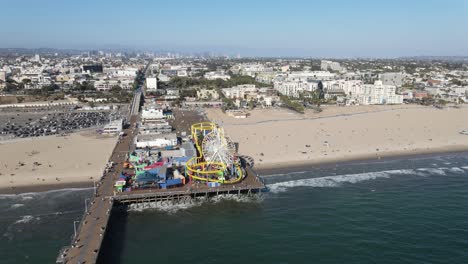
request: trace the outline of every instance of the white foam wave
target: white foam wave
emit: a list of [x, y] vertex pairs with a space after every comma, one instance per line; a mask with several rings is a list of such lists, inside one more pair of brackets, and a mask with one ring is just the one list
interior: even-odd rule
[[392, 171], [372, 172], [366, 173], [345, 175], [331, 176], [322, 177], [297, 180], [275, 183], [267, 186], [271, 192], [276, 193], [283, 192], [290, 188], [297, 187], [337, 187], [344, 183], [350, 183], [354, 184], [359, 182], [371, 180], [379, 178], [389, 178], [393, 174], [400, 174], [409, 173], [405, 170], [396, 170]]
[[15, 198], [20, 198], [24, 200], [33, 199], [34, 199], [34, 196], [54, 193], [67, 192], [73, 192], [80, 191], [91, 190], [94, 188], [92, 187], [87, 187], [85, 188], [67, 188], [52, 190], [41, 192], [31, 192], [16, 194], [0, 194], [0, 199]]
[[428, 172], [426, 173], [432, 174], [444, 176], [446, 175], [446, 172], [443, 170], [447, 168], [420, 168], [418, 169], [417, 170], [417, 171]]
[[457, 173], [464, 173], [465, 171], [461, 168], [455, 167], [453, 167], [449, 169], [450, 172]]
[[145, 203], [133, 204], [129, 205], [129, 211], [140, 212], [150, 210], [155, 210], [168, 213], [175, 213], [179, 211], [201, 206], [208, 203], [217, 203], [225, 201], [231, 201], [243, 203], [259, 202], [261, 200], [260, 196], [256, 196], [238, 195], [230, 194], [228, 195], [220, 195], [207, 198], [205, 197], [196, 197], [196, 198], [183, 201], [162, 201]]
[[247, 195], [226, 194], [225, 194], [222, 195], [214, 196], [205, 201], [207, 202], [216, 203], [227, 201], [232, 201], [242, 203], [247, 203], [260, 202], [263, 200], [262, 196], [258, 195], [249, 196]]
[[14, 209], [24, 206], [24, 204], [13, 204], [12, 206], [11, 204], [11, 209]]
[[309, 172], [311, 171], [293, 171], [295, 172], [285, 173], [273, 174], [265, 175], [261, 175], [261, 177], [272, 177], [285, 176], [293, 174], [304, 174]]
[[447, 172], [456, 173], [463, 173], [468, 170], [468, 166], [463, 167], [453, 167], [449, 168], [445, 167], [437, 168], [427, 168], [409, 169], [391, 170], [385, 171], [354, 174], [345, 175], [329, 176], [296, 180], [275, 183], [266, 185], [272, 193], [283, 192], [290, 188], [299, 187], [337, 187], [344, 183], [350, 183], [352, 184], [364, 181], [377, 179], [378, 178], [388, 178], [392, 176], [403, 175], [414, 175], [424, 177], [435, 175], [446, 176]]
[[14, 224], [22, 224], [27, 223], [33, 220], [34, 218], [34, 216], [28, 215], [24, 215], [26, 216], [22, 216], [22, 218], [16, 221]]
[[150, 210], [154, 210], [161, 211], [169, 213], [174, 213], [181, 210], [185, 210], [196, 206], [200, 206], [201, 204], [194, 201], [195, 202], [178, 203], [174, 203], [166, 201], [160, 201], [158, 202], [143, 203], [135, 204], [131, 204], [129, 207], [129, 211], [138, 212], [140, 212]]

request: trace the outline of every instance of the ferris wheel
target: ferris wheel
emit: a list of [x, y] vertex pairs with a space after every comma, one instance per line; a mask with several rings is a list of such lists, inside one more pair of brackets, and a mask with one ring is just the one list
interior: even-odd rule
[[224, 129], [215, 127], [211, 132], [204, 137], [202, 144], [202, 148], [203, 156], [206, 162], [211, 163], [222, 163], [228, 167], [234, 163], [235, 155], [235, 145], [230, 138], [224, 135]]

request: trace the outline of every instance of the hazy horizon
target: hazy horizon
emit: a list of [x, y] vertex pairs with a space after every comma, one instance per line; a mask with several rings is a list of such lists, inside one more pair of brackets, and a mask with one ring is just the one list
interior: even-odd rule
[[6, 26], [0, 29], [0, 48], [114, 49], [131, 49], [188, 53], [213, 52], [217, 54], [238, 55], [245, 57], [312, 57], [345, 58], [391, 58], [411, 56], [468, 56], [468, 5], [462, 0], [441, 0], [405, 2], [401, 0], [380, 2], [368, 0], [352, 1], [337, 0], [320, 3], [298, 0], [276, 3], [264, 0], [252, 1], [241, 0], [231, 3], [207, 0], [194, 2], [181, 0], [177, 2], [140, 0], [131, 2], [103, 0], [96, 3], [92, 1], [68, 2], [20, 0], [3, 5], [4, 13], [0, 20]]

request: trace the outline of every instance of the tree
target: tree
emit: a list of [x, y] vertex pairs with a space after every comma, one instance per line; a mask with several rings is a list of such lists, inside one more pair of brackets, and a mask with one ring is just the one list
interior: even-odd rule
[[113, 85], [109, 91], [114, 94], [117, 94], [121, 92], [122, 90], [122, 88], [118, 85]]
[[251, 98], [249, 102], [248, 103], [249, 109], [252, 110], [255, 106], [255, 104], [252, 98]]

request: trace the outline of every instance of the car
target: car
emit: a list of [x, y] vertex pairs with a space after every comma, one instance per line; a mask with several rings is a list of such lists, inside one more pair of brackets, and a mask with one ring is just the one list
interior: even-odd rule
[[458, 133], [465, 135], [468, 135], [468, 131], [466, 130], [462, 130]]

